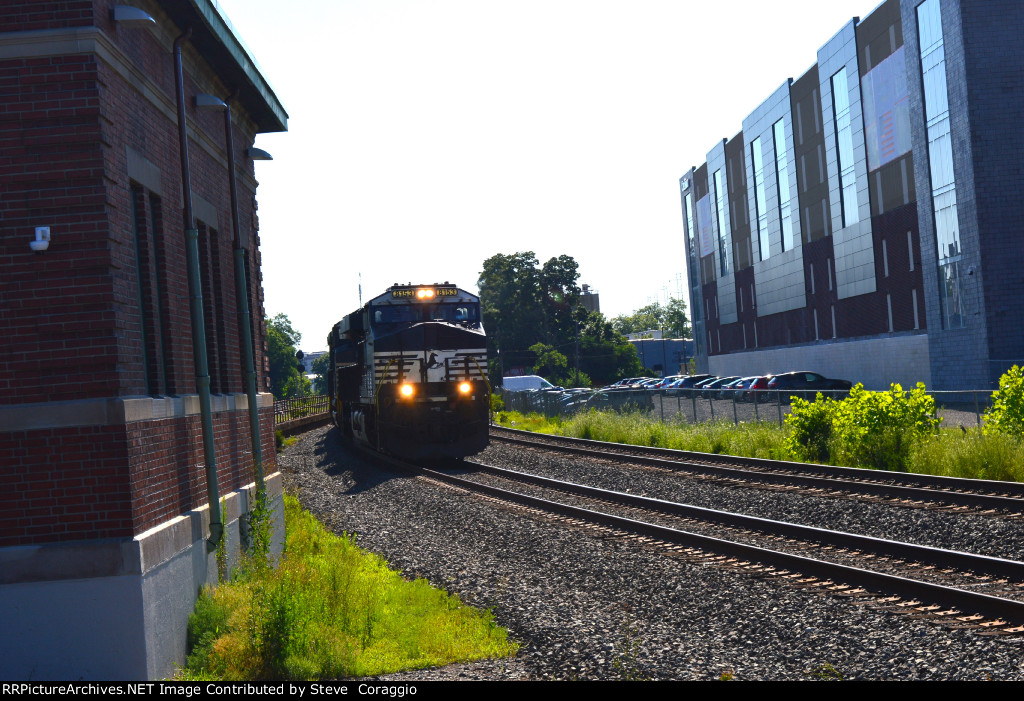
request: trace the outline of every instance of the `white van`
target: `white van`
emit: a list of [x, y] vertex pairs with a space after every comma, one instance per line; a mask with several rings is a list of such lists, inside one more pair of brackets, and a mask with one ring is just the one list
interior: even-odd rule
[[544, 390], [559, 389], [543, 378], [535, 375], [527, 375], [525, 376], [508, 376], [503, 378], [502, 385], [504, 390], [514, 392], [530, 390]]

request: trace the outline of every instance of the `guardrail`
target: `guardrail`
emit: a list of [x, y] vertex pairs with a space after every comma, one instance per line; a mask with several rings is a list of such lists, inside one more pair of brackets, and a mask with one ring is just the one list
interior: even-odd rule
[[274, 416], [275, 428], [280, 428], [282, 424], [305, 418], [329, 413], [330, 407], [328, 395], [313, 395], [304, 397], [293, 398], [275, 401], [274, 406], [275, 412]]
[[[790, 397], [796, 395], [813, 401], [817, 392], [798, 392], [783, 390], [757, 390], [757, 402], [738, 394], [724, 397], [717, 392], [711, 396], [701, 396], [700, 392], [686, 389], [616, 390], [583, 390], [502, 392], [506, 410], [565, 417], [591, 409], [622, 412], [639, 411], [668, 420], [698, 423], [713, 421], [751, 422], [766, 421], [782, 425], [791, 408]], [[991, 406], [991, 390], [930, 392], [936, 403], [936, 415], [943, 419], [942, 426], [981, 427], [984, 412]], [[822, 395], [838, 399], [850, 396], [847, 390], [820, 391]]]

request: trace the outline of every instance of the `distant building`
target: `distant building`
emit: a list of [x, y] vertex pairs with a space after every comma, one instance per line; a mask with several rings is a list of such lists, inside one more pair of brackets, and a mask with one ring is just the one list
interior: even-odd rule
[[594, 292], [588, 284], [581, 285], [582, 293], [580, 297], [580, 303], [588, 312], [600, 312], [600, 304], [599, 295], [595, 290]]
[[316, 359], [322, 356], [327, 355], [327, 351], [314, 351], [312, 352], [305, 352], [300, 362], [302, 365], [304, 374], [315, 374], [312, 366]]
[[657, 331], [658, 337], [635, 339], [630, 338], [630, 343], [635, 347], [642, 366], [649, 369], [660, 376], [686, 374], [687, 366], [693, 351], [693, 341], [686, 339], [667, 339], [661, 338], [661, 332]]
[[[238, 186], [240, 238], [256, 365], [261, 446], [270, 497], [277, 505], [276, 541], [283, 535], [280, 476], [274, 466], [273, 400], [268, 387], [254, 171], [248, 152], [257, 133], [285, 130], [287, 115], [252, 60], [209, 0], [133, 0], [135, 9], [111, 0], [17, 1], [0, 4], [0, 84], [3, 88], [0, 200], [0, 337], [0, 610], [3, 632], [0, 679], [150, 679], [170, 676], [185, 659], [187, 620], [202, 584], [217, 582], [216, 554], [208, 549], [210, 510], [197, 375], [193, 357], [173, 43], [191, 26], [192, 34], [182, 45], [186, 124], [209, 374], [216, 473], [225, 519], [227, 552], [234, 562], [253, 501], [254, 463], [241, 349], [229, 186], [232, 175]], [[229, 172], [224, 112], [197, 109], [200, 94], [231, 101], [235, 173]]]
[[908, 386], [920, 380], [937, 390], [992, 388], [1009, 365], [1024, 363], [1024, 250], [1019, 241], [1024, 215], [1024, 131], [1020, 128], [1024, 91], [1019, 88], [1024, 70], [1024, 3], [945, 0], [886, 0], [864, 19], [854, 18], [819, 49], [816, 63], [796, 80], [789, 79], [742, 121], [742, 132], [713, 146], [700, 166], [690, 169], [680, 180], [691, 302], [698, 369], [724, 376], [807, 369], [881, 389], [896, 381]]

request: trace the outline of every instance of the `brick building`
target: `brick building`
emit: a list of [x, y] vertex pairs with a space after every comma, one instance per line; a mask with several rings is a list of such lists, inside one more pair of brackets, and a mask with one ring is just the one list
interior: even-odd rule
[[854, 18], [819, 49], [816, 63], [796, 80], [788, 79], [742, 121], [742, 131], [712, 148], [703, 164], [685, 173], [680, 182], [698, 369], [722, 375], [743, 375], [804, 369], [861, 382], [874, 389], [923, 381], [932, 389], [991, 389], [1009, 365], [1024, 363], [1023, 248], [1019, 240], [1024, 202], [1018, 195], [1024, 184], [1024, 132], [1018, 127], [1024, 103], [1024, 4], [1014, 1], [886, 0], [864, 19]]
[[[211, 535], [200, 383], [194, 359], [185, 229], [197, 229], [213, 446], [229, 551], [237, 553], [253, 491], [254, 463], [234, 266], [235, 247], [242, 249], [258, 394], [260, 434], [268, 490], [280, 517], [280, 477], [274, 470], [273, 409], [267, 376], [254, 170], [249, 150], [257, 133], [286, 130], [287, 115], [259, 70], [210, 0], [133, 0], [134, 10], [111, 0], [9, 0], [0, 5], [0, 313], [0, 677], [6, 679], [85, 678], [150, 678], [168, 675], [185, 656], [185, 626], [200, 585], [217, 580], [216, 559], [207, 542]], [[191, 35], [181, 41], [190, 184], [186, 194], [179, 140], [174, 42], [190, 27]], [[225, 109], [198, 110], [199, 95], [211, 95], [229, 104], [238, 200], [238, 247], [234, 243]], [[186, 222], [185, 195], [190, 195], [195, 226]], [[275, 523], [278, 543], [284, 524]]]

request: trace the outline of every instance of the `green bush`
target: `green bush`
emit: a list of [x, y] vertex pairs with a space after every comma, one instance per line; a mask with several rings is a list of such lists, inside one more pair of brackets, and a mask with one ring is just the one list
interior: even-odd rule
[[784, 421], [791, 431], [786, 440], [787, 449], [795, 459], [823, 463], [831, 463], [835, 415], [838, 406], [837, 402], [818, 393], [815, 401], [811, 402], [793, 396], [791, 412]]
[[849, 397], [840, 401], [824, 400], [820, 393], [814, 403], [794, 398], [792, 414], [785, 420], [792, 430], [788, 444], [792, 456], [796, 459], [869, 467], [877, 469], [906, 471], [910, 464], [913, 448], [937, 430], [940, 419], [936, 417], [934, 400], [927, 392], [923, 383], [919, 383], [907, 394], [899, 384], [893, 384], [888, 392], [866, 391], [860, 383], [852, 389]]
[[983, 431], [984, 435], [992, 435], [1001, 434], [1013, 436], [1019, 439], [1024, 436], [1024, 371], [1019, 366], [1015, 365], [1000, 377], [999, 389], [992, 394], [993, 405], [984, 415]]
[[498, 393], [491, 393], [489, 399], [491, 412], [495, 413], [503, 411], [505, 408], [505, 404], [502, 395]]

